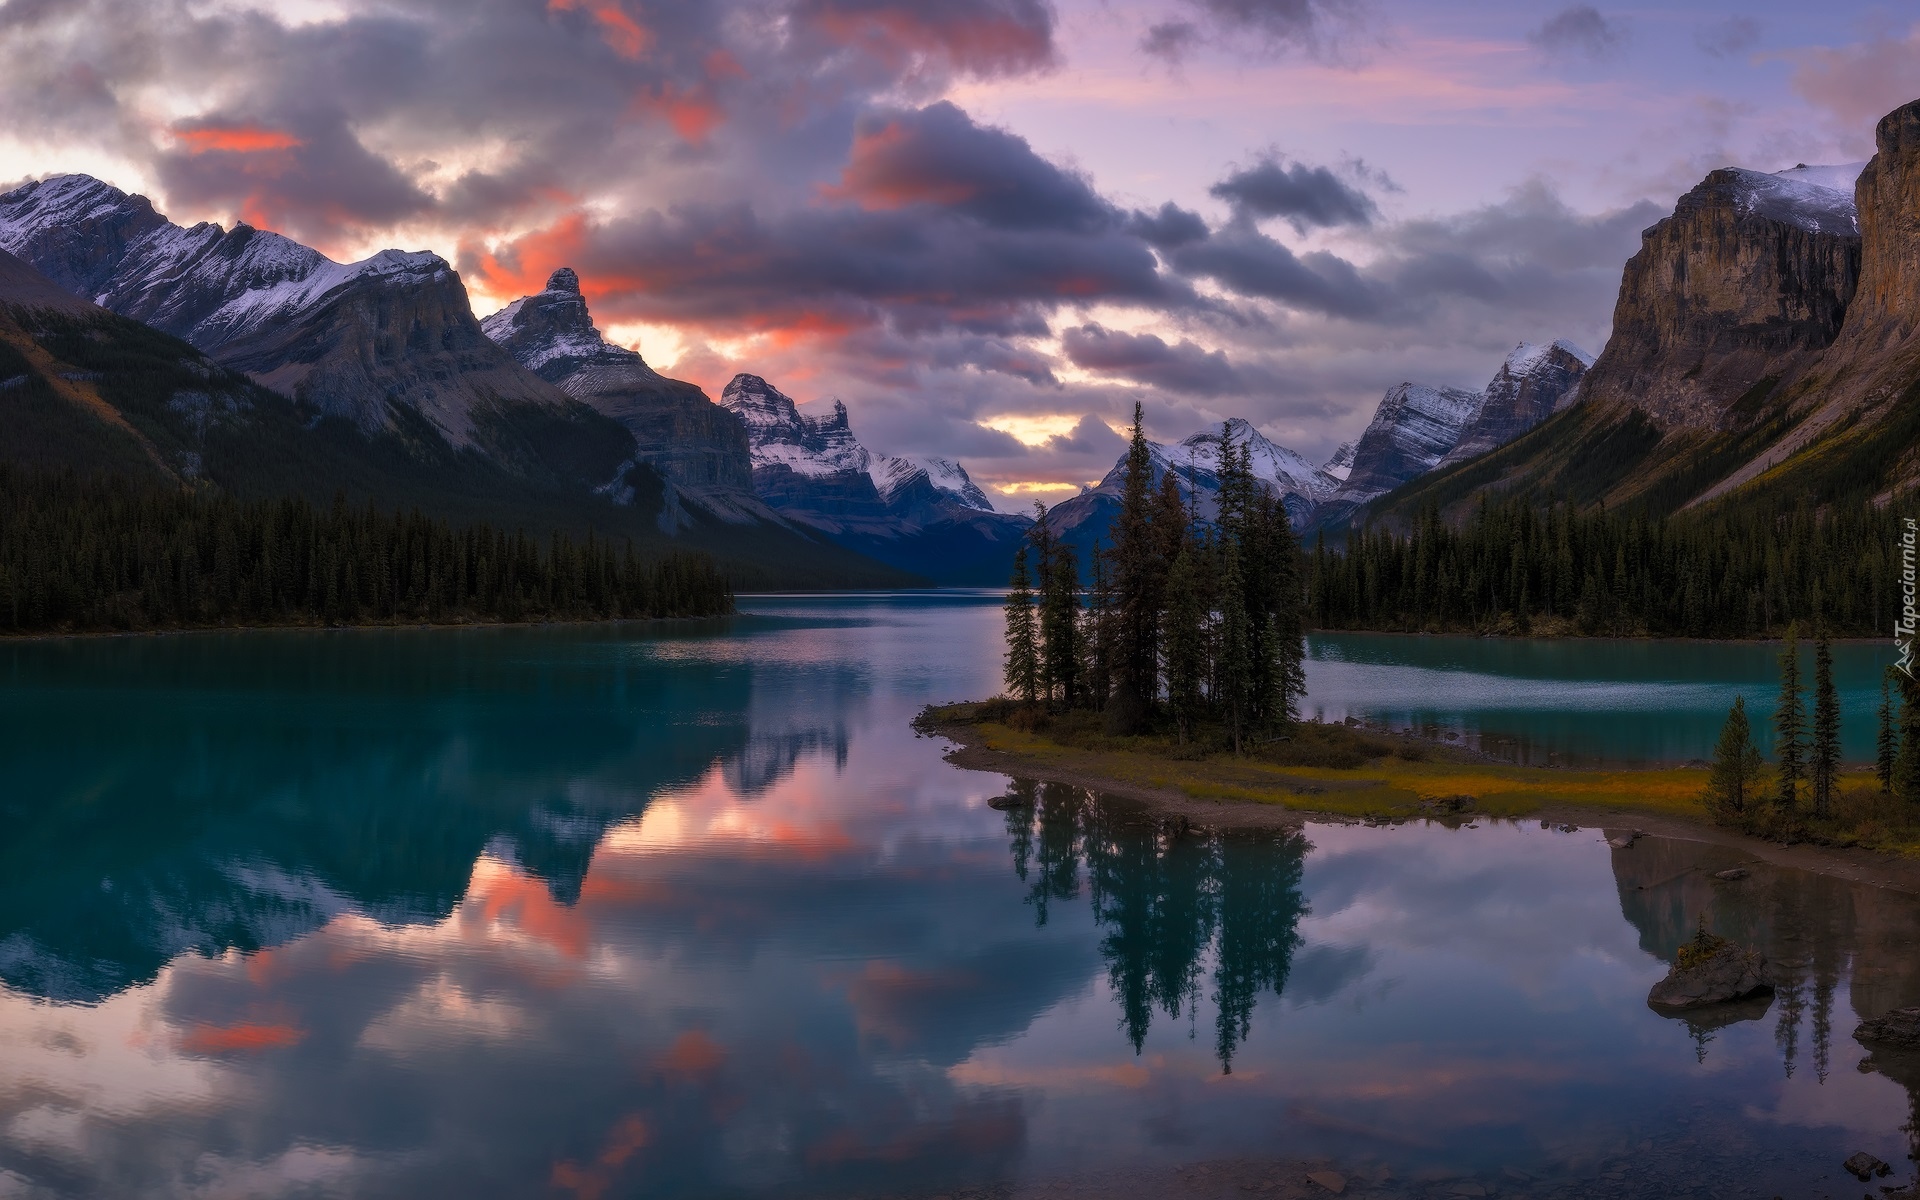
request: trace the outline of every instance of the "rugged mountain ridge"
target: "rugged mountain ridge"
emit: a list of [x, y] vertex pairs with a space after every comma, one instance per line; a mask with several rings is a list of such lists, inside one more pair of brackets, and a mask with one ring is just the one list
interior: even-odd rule
[[873, 454], [854, 436], [845, 405], [836, 401], [831, 415], [816, 416], [801, 413], [796, 402], [762, 377], [742, 373], [727, 384], [719, 403], [743, 421], [751, 448], [754, 488], [761, 499], [782, 515], [822, 531], [841, 544], [884, 562], [947, 584], [999, 585], [1007, 579], [1013, 553], [1030, 523], [1023, 517], [998, 513], [958, 463], [945, 459], [914, 460]]
[[543, 292], [516, 300], [480, 322], [483, 332], [528, 371], [628, 430], [637, 445], [632, 461], [649, 466], [679, 494], [723, 519], [738, 523], [779, 518], [754, 496], [751, 451], [745, 425], [736, 414], [710, 400], [697, 385], [669, 379], [652, 369], [638, 352], [607, 342], [595, 325], [574, 270], [563, 266], [551, 275]]
[[565, 409], [567, 401], [522, 369], [482, 333], [457, 273], [438, 255], [387, 250], [359, 263], [341, 264], [283, 236], [241, 224], [229, 230], [208, 222], [182, 228], [155, 211], [150, 201], [81, 174], [31, 182], [0, 197], [0, 246], [30, 263], [63, 288], [183, 340], [273, 389], [368, 430], [404, 430], [416, 414], [455, 447], [476, 447], [528, 465], [537, 456], [501, 412], [521, 404]]
[[1556, 411], [1577, 402], [1584, 377], [1593, 364], [1593, 357], [1564, 339], [1542, 346], [1523, 342], [1508, 357], [1485, 388], [1479, 414], [1435, 467], [1449, 466], [1494, 450], [1540, 424]]
[[1613, 335], [1582, 386], [1582, 401], [1501, 450], [1421, 479], [1373, 506], [1372, 516], [1401, 523], [1430, 503], [1457, 518], [1486, 490], [1670, 512], [1738, 493], [1792, 502], [1884, 497], [1920, 481], [1920, 344], [1920, 104], [1915, 101], [1887, 115], [1876, 126], [1876, 156], [1858, 172], [1851, 195], [1832, 186], [1853, 174], [1849, 167], [1798, 167], [1773, 175], [1731, 168], [1712, 172], [1676, 204], [1674, 214], [1644, 232], [1642, 247], [1624, 269]]
[[[9, 368], [0, 373], [0, 458], [18, 462], [204, 480], [242, 497], [299, 494], [325, 504], [337, 493], [386, 508], [408, 507], [453, 521], [632, 538], [644, 547], [707, 550], [742, 587], [898, 585], [912, 579], [781, 520], [741, 489], [725, 521], [708, 505], [692, 503], [653, 465], [629, 428], [527, 370], [482, 331], [457, 275], [435, 256], [388, 252], [358, 264], [340, 265], [275, 234], [205, 225], [183, 230], [158, 215], [147, 201], [85, 177], [67, 176], [26, 185], [0, 198], [0, 241], [23, 248], [64, 275], [65, 285], [18, 257], [0, 264], [0, 293], [31, 296], [62, 319], [9, 320], [0, 330]], [[93, 304], [72, 291], [77, 287], [153, 320], [153, 326]], [[171, 325], [207, 344], [209, 351], [177, 339], [160, 326]], [[669, 441], [666, 459], [685, 456]]]
[[[1316, 468], [1295, 451], [1271, 441], [1244, 419], [1232, 418], [1226, 423], [1236, 444], [1248, 446], [1257, 486], [1284, 505], [1294, 526], [1303, 527], [1340, 486], [1340, 480], [1325, 468]], [[1218, 508], [1221, 429], [1206, 429], [1173, 444], [1148, 441], [1151, 487], [1158, 489], [1169, 472], [1190, 509], [1202, 520], [1214, 520]], [[1098, 484], [1050, 508], [1047, 521], [1057, 536], [1075, 547], [1084, 571], [1096, 546], [1107, 544], [1110, 525], [1120, 510], [1128, 459], [1123, 454]]]
[[1313, 525], [1323, 528], [1344, 524], [1362, 505], [1433, 469], [1479, 416], [1484, 395], [1460, 389], [1404, 382], [1388, 390], [1355, 447], [1350, 471], [1334, 493], [1313, 512]]

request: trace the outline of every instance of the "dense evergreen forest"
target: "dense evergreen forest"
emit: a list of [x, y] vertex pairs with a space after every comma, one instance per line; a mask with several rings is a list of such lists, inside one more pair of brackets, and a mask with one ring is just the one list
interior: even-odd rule
[[1248, 738], [1292, 723], [1304, 690], [1300, 549], [1284, 507], [1257, 486], [1248, 446], [1223, 426], [1218, 511], [1210, 522], [1189, 509], [1170, 471], [1154, 489], [1150, 454], [1137, 404], [1119, 511], [1111, 526], [1111, 546], [1096, 549], [1083, 610], [1079, 567], [1072, 546], [1053, 537], [1044, 506], [1016, 558], [1007, 605], [1005, 682], [1010, 698], [1056, 710], [1089, 709], [1101, 712], [1110, 733], [1138, 733], [1155, 717], [1170, 719], [1183, 743], [1203, 724], [1222, 729], [1237, 752]]
[[643, 560], [630, 545], [556, 535], [544, 541], [478, 524], [459, 529], [421, 516], [350, 507], [339, 498], [329, 510], [296, 498], [257, 502], [132, 480], [0, 469], [0, 632], [97, 631], [227, 626], [607, 619], [714, 615], [733, 611], [731, 587], [704, 556], [679, 554]]
[[1542, 509], [1525, 500], [1483, 501], [1461, 527], [1451, 529], [1429, 508], [1408, 534], [1361, 529], [1341, 552], [1318, 539], [1306, 562], [1307, 600], [1311, 623], [1325, 629], [1714, 637], [1776, 636], [1791, 622], [1822, 626], [1837, 636], [1875, 636], [1890, 630], [1897, 606], [1901, 523], [1896, 506], [1837, 505], [1830, 509], [1720, 506], [1707, 512], [1659, 518], [1558, 504]]

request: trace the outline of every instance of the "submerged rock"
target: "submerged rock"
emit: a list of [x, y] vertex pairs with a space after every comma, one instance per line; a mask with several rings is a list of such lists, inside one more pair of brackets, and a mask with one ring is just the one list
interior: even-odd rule
[[1855, 1039], [1865, 1044], [1890, 1046], [1903, 1049], [1920, 1050], [1920, 1006], [1891, 1011], [1879, 1017], [1862, 1022], [1854, 1033]]
[[1347, 1188], [1347, 1181], [1344, 1176], [1332, 1171], [1314, 1171], [1307, 1174], [1307, 1179], [1321, 1188], [1337, 1196], [1344, 1194]]
[[1756, 950], [1741, 947], [1703, 931], [1691, 942], [1684, 946], [1667, 976], [1651, 989], [1647, 1003], [1657, 1010], [1680, 1012], [1741, 1000], [1773, 991], [1774, 985], [1764, 956]]
[[1714, 879], [1722, 881], [1735, 882], [1747, 879], [1750, 873], [1746, 867], [1734, 867], [1714, 873]]

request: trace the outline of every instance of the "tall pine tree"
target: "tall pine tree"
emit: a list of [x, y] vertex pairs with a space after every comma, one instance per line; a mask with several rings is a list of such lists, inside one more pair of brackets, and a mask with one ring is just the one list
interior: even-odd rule
[[1805, 708], [1799, 673], [1797, 624], [1790, 622], [1783, 649], [1778, 658], [1780, 674], [1780, 692], [1775, 714], [1775, 748], [1778, 767], [1775, 803], [1784, 814], [1791, 815], [1797, 810], [1800, 786], [1805, 774]]
[[1108, 731], [1128, 735], [1145, 726], [1157, 689], [1157, 632], [1159, 605], [1156, 584], [1157, 566], [1150, 508], [1152, 477], [1152, 454], [1144, 434], [1143, 407], [1136, 403], [1123, 481], [1120, 508], [1111, 525], [1111, 580], [1115, 634], [1113, 692], [1105, 712]]
[[1032, 704], [1038, 696], [1039, 658], [1034, 608], [1029, 573], [1027, 548], [1024, 542], [1016, 549], [1005, 607], [1005, 651], [1004, 682], [1010, 697]]
[[1891, 793], [1894, 787], [1895, 771], [1899, 748], [1892, 689], [1893, 685], [1893, 670], [1889, 667], [1883, 674], [1881, 703], [1878, 710], [1878, 727], [1876, 745], [1876, 773], [1882, 793]]
[[1742, 698], [1737, 697], [1722, 730], [1716, 746], [1703, 800], [1709, 812], [1721, 821], [1737, 822], [1744, 817], [1751, 801], [1757, 798], [1762, 760], [1760, 752], [1752, 741], [1750, 725]]
[[1204, 613], [1195, 555], [1185, 547], [1175, 556], [1168, 580], [1168, 599], [1164, 629], [1165, 667], [1168, 704], [1176, 723], [1176, 737], [1182, 745], [1189, 741], [1203, 712], [1203, 684], [1206, 667]]
[[1816, 630], [1813, 720], [1808, 763], [1815, 817], [1823, 819], [1830, 815], [1840, 768], [1840, 706], [1833, 678], [1833, 663], [1831, 641], [1823, 626]]

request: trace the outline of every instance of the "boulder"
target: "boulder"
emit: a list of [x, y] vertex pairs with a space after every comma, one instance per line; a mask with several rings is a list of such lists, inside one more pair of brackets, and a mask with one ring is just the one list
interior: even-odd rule
[[1307, 1174], [1308, 1180], [1328, 1192], [1336, 1196], [1344, 1194], [1347, 1188], [1347, 1181], [1344, 1176], [1332, 1171], [1314, 1171]]
[[1843, 1167], [1861, 1181], [1866, 1181], [1876, 1176], [1884, 1177], [1891, 1173], [1890, 1165], [1874, 1156], [1863, 1151], [1851, 1156], [1843, 1163]]
[[1656, 1010], [1683, 1012], [1736, 1001], [1770, 992], [1775, 988], [1762, 953], [1704, 934], [1685, 946], [1667, 976], [1651, 989], [1647, 1003]]
[[1876, 1018], [1862, 1022], [1854, 1033], [1854, 1038], [1864, 1044], [1920, 1051], [1920, 1007], [1911, 1007], [1893, 1011]]

